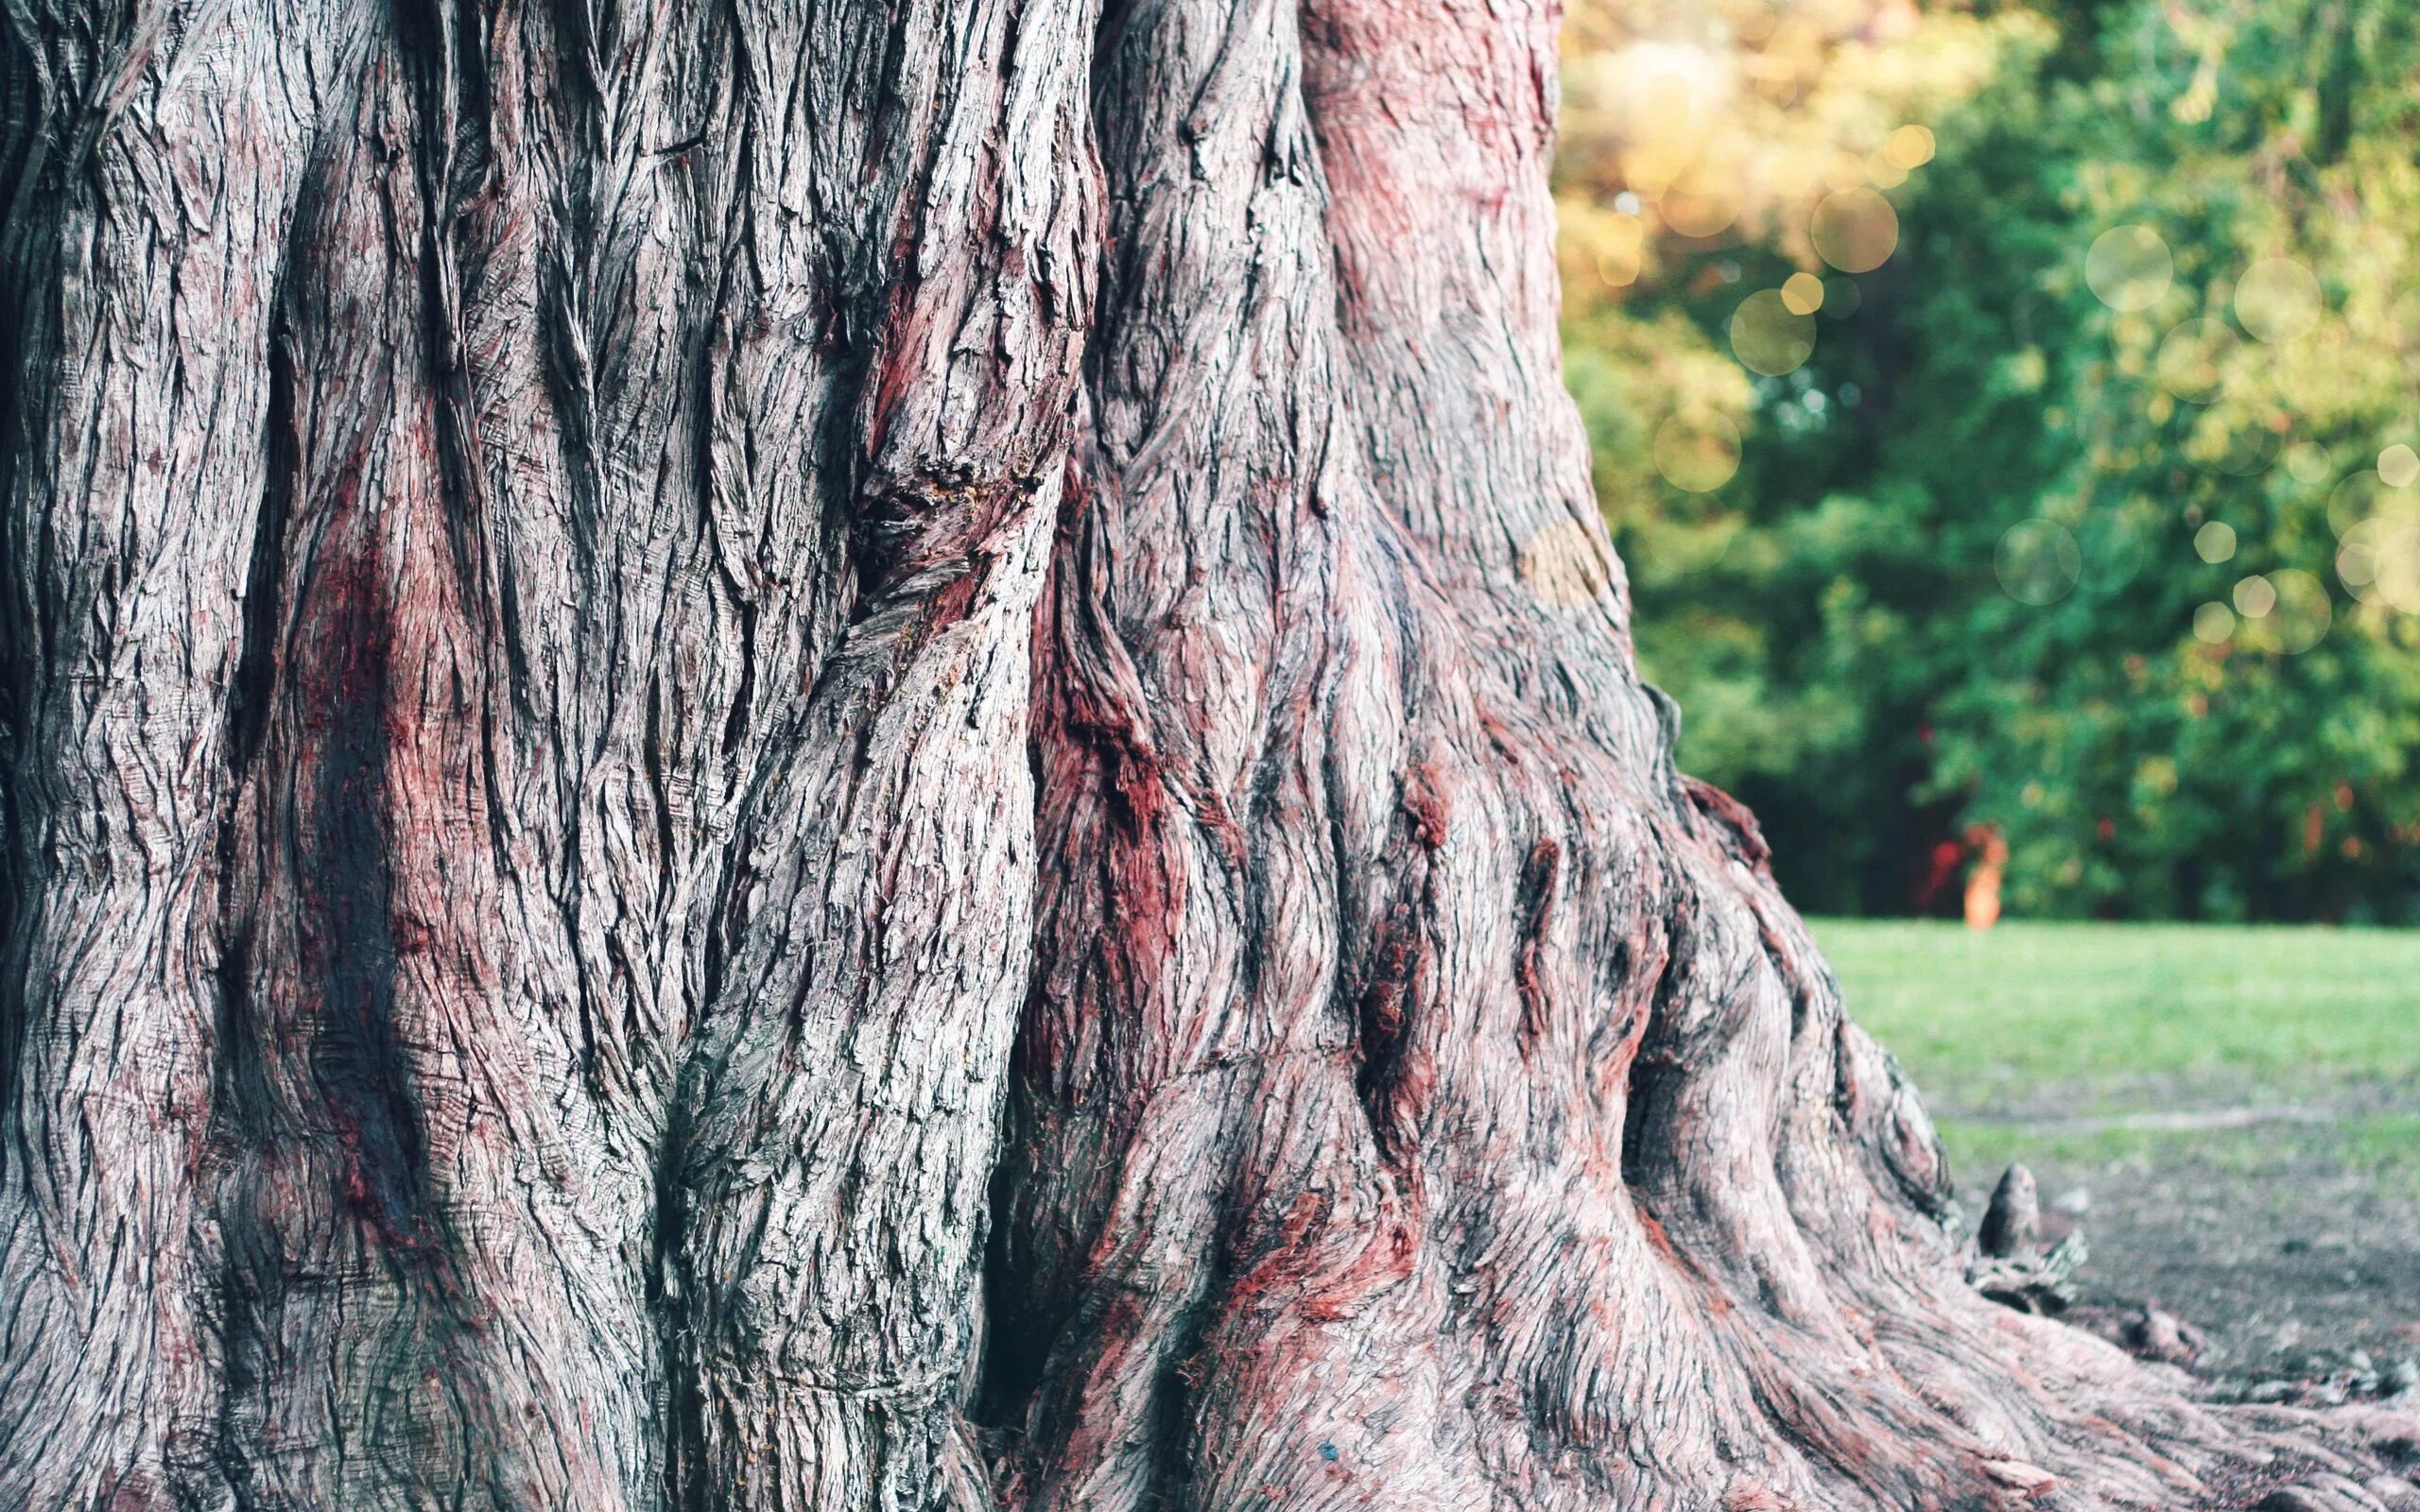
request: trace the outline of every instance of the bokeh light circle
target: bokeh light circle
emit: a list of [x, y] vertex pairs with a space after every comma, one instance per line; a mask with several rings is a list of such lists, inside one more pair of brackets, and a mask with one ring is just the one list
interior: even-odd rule
[[2420, 454], [2408, 444], [2396, 443], [2383, 450], [2378, 457], [2377, 470], [2382, 481], [2391, 488], [2405, 489], [2420, 478]]
[[2391, 489], [2377, 471], [2365, 470], [2343, 478], [2331, 492], [2325, 508], [2330, 525], [2342, 535], [2356, 524], [2376, 515], [2406, 513], [2411, 507], [2411, 497]]
[[2411, 288], [2398, 295], [2389, 307], [2386, 334], [2399, 351], [2407, 354], [2420, 354], [2420, 288]]
[[2250, 476], [2268, 470], [2276, 460], [2281, 443], [2278, 434], [2268, 425], [2254, 421], [2227, 427], [2218, 438], [2215, 449], [2196, 449], [2195, 461], [2205, 470], [2232, 476]]
[[1592, 205], [1559, 212], [1580, 233], [1576, 241], [1589, 249], [1589, 259], [1598, 277], [1609, 287], [1619, 288], [1634, 284], [1644, 269], [1645, 260], [1646, 225], [1637, 217], [1628, 214], [1605, 212]]
[[2195, 611], [2192, 624], [2193, 634], [2205, 644], [2218, 644], [2224, 643], [2232, 636], [2236, 623], [2234, 612], [2224, 604], [2210, 602], [2201, 605]]
[[2194, 318], [2180, 323], [2162, 339], [2155, 364], [2160, 385], [2178, 400], [2200, 404], [2215, 400], [2223, 387], [2226, 362], [2239, 340], [2225, 323], [2210, 318]]
[[2268, 615], [2276, 605], [2278, 595], [2273, 585], [2265, 576], [2254, 575], [2239, 580], [2235, 586], [2230, 596], [2236, 611], [2249, 619], [2258, 619]]
[[2310, 441], [2299, 441], [2286, 449], [2283, 458], [2288, 472], [2299, 482], [2312, 486], [2325, 482], [2332, 469], [2331, 459], [2325, 449]]
[[1691, 493], [1710, 493], [1725, 485], [1738, 471], [1742, 443], [1738, 429], [1724, 416], [1709, 412], [1685, 412], [1668, 417], [1658, 428], [1652, 448], [1658, 472], [1675, 487]]
[[2359, 523], [2341, 537], [2335, 563], [2340, 580], [2357, 599], [2366, 599], [2375, 593], [2382, 551], [2382, 534], [2389, 522], [2372, 520]]
[[2123, 312], [2141, 311], [2156, 303], [2168, 291], [2173, 279], [2173, 261], [2169, 247], [2156, 232], [2143, 225], [2122, 225], [2107, 231], [2094, 241], [2085, 258], [2085, 279], [2094, 295], [2112, 309]]
[[1678, 72], [1668, 68], [1654, 74], [1638, 86], [1630, 100], [1630, 134], [1640, 139], [1683, 136], [1691, 127], [1696, 104], [1694, 89], [1689, 79]]
[[1823, 307], [1825, 292], [1824, 281], [1810, 273], [1802, 271], [1790, 274], [1779, 290], [1784, 304], [1793, 315], [1811, 316]]
[[2318, 280], [2305, 265], [2293, 259], [2281, 257], [2259, 260], [2252, 265], [2238, 283], [2234, 301], [2237, 318], [2248, 333], [2266, 343], [2285, 343], [2307, 335], [2318, 323], [2323, 306]]
[[2363, 602], [2379, 603], [2405, 612], [2420, 612], [2420, 522], [2384, 517], [2361, 521], [2342, 535], [2335, 561], [2338, 576], [2354, 597]]
[[2100, 594], [2116, 592], [2134, 580], [2142, 567], [2146, 554], [2143, 539], [2120, 511], [2103, 509], [2091, 512], [2075, 529], [2082, 564], [2077, 586], [2085, 591]]
[[1893, 165], [1903, 170], [1911, 170], [1931, 161], [1936, 151], [1935, 134], [1920, 123], [1899, 126], [1886, 140], [1880, 154]]
[[2213, 565], [2222, 563], [2233, 558], [2237, 545], [2237, 534], [2231, 526], [2221, 522], [2211, 521], [2199, 527], [2193, 539], [2194, 548], [2203, 560]]
[[2274, 592], [2274, 606], [2263, 622], [2264, 628], [2274, 637], [2279, 649], [2291, 656], [2308, 650], [2325, 638], [2332, 622], [2332, 602], [2326, 587], [2314, 574], [2299, 569], [2283, 569], [2270, 575], [2267, 579]]
[[1747, 297], [1736, 310], [1729, 327], [1733, 348], [1739, 361], [1752, 370], [1771, 377], [1786, 374], [1803, 365], [1815, 348], [1815, 324], [1810, 317], [1792, 312], [1777, 290], [1761, 290]]
[[1900, 229], [1895, 211], [1886, 198], [1870, 188], [1839, 189], [1817, 203], [1808, 229], [1815, 249], [1826, 264], [1846, 273], [1864, 273], [1881, 266], [1896, 248]]
[[2004, 591], [2018, 602], [2038, 607], [2056, 602], [2073, 590], [2082, 573], [2082, 554], [2072, 534], [2057, 522], [2035, 518], [2011, 526], [2000, 538], [1995, 555], [1995, 568]]
[[2387, 533], [2377, 558], [2374, 584], [2377, 599], [2401, 612], [2420, 614], [2420, 525], [2401, 524]]
[[1656, 205], [1665, 224], [1684, 236], [1699, 239], [1712, 238], [1729, 228], [1740, 215], [1739, 174], [1737, 170], [1701, 164], [1685, 173], [1668, 187]]

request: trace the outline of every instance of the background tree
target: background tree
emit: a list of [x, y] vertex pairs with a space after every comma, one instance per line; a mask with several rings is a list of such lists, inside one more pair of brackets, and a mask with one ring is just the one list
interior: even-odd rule
[[[2411, 28], [2396, 5], [2005, 7], [1982, 18], [1951, 10], [1844, 31], [1817, 84], [1774, 110], [1803, 131], [1851, 121], [1876, 153], [1919, 125], [1937, 154], [1905, 174], [1888, 157], [1844, 158], [1813, 198], [1694, 240], [1659, 224], [1639, 191], [1566, 153], [1564, 193], [1599, 208], [1640, 199], [1641, 272], [1618, 287], [1589, 277], [1588, 217], [1565, 232], [1575, 387], [1599, 444], [1599, 486], [1639, 585], [1645, 662], [1694, 713], [1683, 757], [1754, 803], [1774, 835], [1785, 883], [1811, 908], [1900, 912], [1918, 901], [1938, 843], [1987, 823], [2009, 839], [2011, 904], [2025, 913], [2408, 921], [2419, 892], [2411, 845], [2420, 795], [2407, 754], [2420, 731], [2412, 481], [2396, 448], [2420, 444], [2411, 404], [2415, 264]], [[1825, 196], [1863, 175], [1898, 211], [1893, 255], [1854, 280], [1826, 266], [1806, 234]], [[1806, 270], [1828, 274], [1802, 363], [1767, 376], [1733, 340], [1743, 303]], [[1671, 23], [1641, 10], [1613, 44], [1641, 69], [1668, 66]], [[1696, 53], [1752, 77], [1753, 46], [1735, 34]], [[1961, 61], [1914, 71], [1889, 61], [1909, 52]]]
[[1642, 684], [1555, 350], [1551, 8], [1191, 0], [1094, 10], [1060, 0], [756, 6], [62, 8], [9, 13], [6, 266], [6, 1075], [0, 1172], [0, 1505], [37, 1507], [1644, 1506], [2397, 1505], [2419, 1429], [2387, 1413], [2210, 1408], [2096, 1340], [1988, 1305], [1965, 1287], [1937, 1142], [1896, 1068], [1849, 1022], [1743, 809], [1673, 769], [1671, 705]]

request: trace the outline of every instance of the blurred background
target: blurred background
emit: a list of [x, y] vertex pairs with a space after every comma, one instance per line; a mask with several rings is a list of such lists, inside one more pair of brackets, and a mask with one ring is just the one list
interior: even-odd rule
[[2099, 1252], [2086, 1282], [2113, 1298], [2153, 1297], [2211, 1325], [2222, 1366], [2387, 1378], [2420, 1349], [2420, 0], [2066, 0], [1960, 6], [1889, 0], [1571, 0], [1558, 178], [1568, 380], [1590, 431], [1601, 506], [1633, 577], [1642, 666], [1683, 705], [1683, 764], [1752, 804], [1863, 1019], [1925, 1086], [1970, 1189], [2016, 1158], [2038, 1167], [2057, 1223], [2083, 1222]]

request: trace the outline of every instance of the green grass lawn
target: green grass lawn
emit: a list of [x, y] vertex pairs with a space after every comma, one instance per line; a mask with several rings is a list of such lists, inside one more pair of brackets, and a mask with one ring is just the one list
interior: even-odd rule
[[[2360, 1163], [2420, 1186], [2420, 932], [2009, 922], [1979, 934], [1957, 922], [1815, 920], [1814, 931], [1844, 986], [1851, 1013], [1898, 1057], [1917, 1080], [1961, 1163], [2011, 1157], [2084, 1163], [2187, 1142], [2198, 1158], [2234, 1166], [2324, 1144], [2336, 1161]], [[2245, 1117], [2242, 1127], [2159, 1128], [2161, 1119]]]

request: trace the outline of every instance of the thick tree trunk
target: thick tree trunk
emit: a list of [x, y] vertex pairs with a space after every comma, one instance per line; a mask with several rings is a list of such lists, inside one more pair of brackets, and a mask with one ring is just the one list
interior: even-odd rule
[[1507, 1507], [2404, 1506], [2420, 1422], [2218, 1408], [2080, 1334], [1982, 1303], [1962, 1282], [1939, 1151], [1910, 1090], [1853, 1025], [1737, 806], [1671, 767], [1672, 710], [1634, 673], [1623, 594], [1559, 381], [1546, 172], [1553, 94], [1551, 0], [738, 0], [722, 5], [9, 1], [0, 109], [7, 879], [0, 1040], [0, 1508]]

